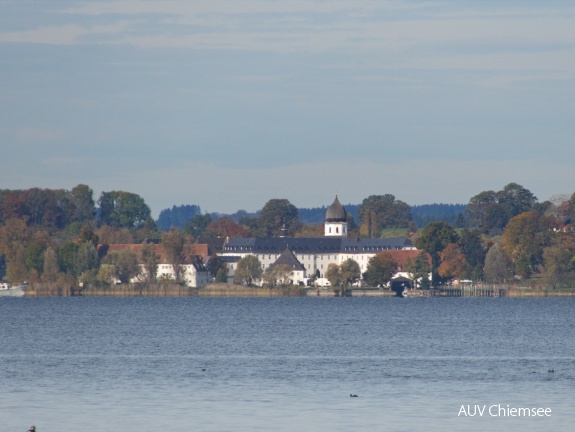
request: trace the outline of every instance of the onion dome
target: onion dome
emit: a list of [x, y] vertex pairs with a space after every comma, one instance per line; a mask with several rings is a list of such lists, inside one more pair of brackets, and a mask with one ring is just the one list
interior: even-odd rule
[[326, 213], [326, 222], [347, 222], [347, 214], [345, 209], [338, 199], [337, 194], [334, 201], [332, 204], [331, 204]]

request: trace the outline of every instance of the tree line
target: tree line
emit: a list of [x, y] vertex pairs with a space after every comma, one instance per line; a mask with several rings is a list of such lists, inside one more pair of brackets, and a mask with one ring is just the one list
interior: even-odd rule
[[[160, 230], [143, 198], [136, 194], [124, 191], [102, 192], [97, 201], [90, 186], [80, 184], [70, 190], [54, 189], [0, 190], [0, 278], [15, 282], [26, 280], [53, 280], [67, 276], [78, 278], [89, 270], [95, 281], [105, 259], [96, 252], [96, 244], [141, 243], [148, 241], [165, 242], [168, 234], [181, 236], [184, 248], [210, 237], [234, 237], [323, 236], [323, 223], [303, 224], [298, 209], [286, 199], [269, 199], [257, 213], [238, 212], [235, 218], [201, 213], [199, 206], [173, 207], [163, 218], [163, 228], [170, 224], [170, 231]], [[413, 208], [390, 194], [368, 196], [357, 208], [357, 219], [348, 211], [349, 236], [381, 238], [389, 228], [401, 229], [419, 249], [426, 250], [431, 258], [432, 284], [444, 283], [453, 278], [467, 278], [495, 282], [541, 277], [553, 286], [569, 285], [575, 282], [575, 247], [571, 223], [575, 215], [575, 194], [570, 196], [558, 195], [542, 203], [528, 190], [514, 182], [497, 191], [484, 191], [472, 197], [464, 208], [455, 205], [450, 215], [458, 214], [455, 221], [434, 220], [420, 229], [413, 219]], [[118, 269], [126, 264], [108, 263]], [[211, 269], [215, 277], [221, 266]], [[142, 256], [130, 260], [142, 261]]]

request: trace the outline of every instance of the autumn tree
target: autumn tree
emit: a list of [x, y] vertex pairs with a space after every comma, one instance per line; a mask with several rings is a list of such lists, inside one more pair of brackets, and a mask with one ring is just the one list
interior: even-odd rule
[[432, 259], [432, 277], [434, 282], [437, 281], [438, 277], [437, 269], [441, 263], [440, 252], [444, 250], [449, 243], [457, 243], [459, 238], [453, 227], [446, 223], [441, 221], [437, 222], [431, 222], [422, 229], [419, 236], [416, 240], [415, 243], [418, 248], [427, 251]]
[[324, 233], [324, 224], [307, 224], [302, 227], [295, 235], [295, 237], [323, 237]]
[[234, 283], [240, 285], [246, 284], [248, 286], [252, 286], [253, 284], [261, 279], [263, 271], [262, 268], [261, 263], [258, 258], [254, 255], [247, 255], [239, 260], [237, 266], [236, 270], [234, 274]]
[[458, 245], [454, 243], [450, 243], [446, 247], [440, 254], [441, 263], [438, 269], [438, 273], [441, 277], [450, 279], [456, 277], [463, 278], [469, 273], [469, 265], [463, 253]]
[[552, 229], [553, 220], [534, 211], [530, 211], [516, 216], [509, 221], [502, 235], [501, 245], [506, 255], [515, 263], [516, 267], [520, 264], [521, 271], [519, 273], [526, 275], [536, 270], [537, 266], [542, 263], [543, 255], [542, 257], [543, 249], [551, 244], [553, 233]]
[[369, 259], [367, 266], [367, 270], [364, 275], [364, 278], [369, 285], [374, 287], [385, 286], [391, 279], [397, 271], [398, 267], [398, 263], [389, 252], [381, 252]]
[[249, 231], [242, 227], [235, 221], [227, 217], [222, 217], [224, 218], [219, 218], [209, 223], [206, 228], [205, 232], [208, 237], [249, 237], [250, 233]]
[[96, 235], [99, 239], [99, 243], [104, 244], [131, 244], [135, 243], [135, 239], [133, 234], [131, 230], [127, 228], [115, 228], [108, 225], [104, 225], [96, 229], [95, 232]]

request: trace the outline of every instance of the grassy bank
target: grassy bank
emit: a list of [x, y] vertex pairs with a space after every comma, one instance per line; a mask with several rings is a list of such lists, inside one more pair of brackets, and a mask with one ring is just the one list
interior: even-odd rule
[[158, 284], [145, 286], [134, 284], [124, 284], [107, 287], [82, 287], [60, 286], [54, 283], [36, 283], [29, 285], [25, 295], [29, 297], [52, 296], [96, 296], [129, 297], [139, 296], [144, 297], [170, 297], [191, 296], [214, 297], [285, 297], [306, 296], [305, 288], [296, 287], [274, 288], [249, 287], [229, 284], [211, 284], [201, 288], [191, 288], [173, 284]]
[[133, 284], [123, 284], [106, 287], [85, 287], [87, 288], [64, 286], [60, 286], [54, 283], [38, 283], [30, 285], [26, 291], [26, 296], [30, 297], [43, 296], [103, 296], [120, 297], [143, 296], [155, 297], [178, 296], [197, 296], [197, 289], [185, 287], [175, 284], [157, 284], [145, 286]]
[[306, 291], [304, 288], [292, 286], [276, 288], [252, 287], [243, 286], [228, 284], [210, 284], [198, 290], [198, 295], [208, 297], [293, 297], [306, 296]]

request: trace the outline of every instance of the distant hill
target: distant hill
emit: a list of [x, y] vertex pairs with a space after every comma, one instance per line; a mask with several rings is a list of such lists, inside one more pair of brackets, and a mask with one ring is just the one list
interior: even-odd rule
[[[411, 213], [412, 219], [418, 228], [422, 228], [430, 222], [437, 221], [443, 221], [452, 225], [456, 225], [459, 216], [461, 218], [467, 206], [463, 204], [427, 204], [411, 206]], [[167, 231], [172, 227], [183, 228], [187, 222], [194, 216], [201, 213], [200, 207], [196, 205], [183, 205], [179, 206], [174, 206], [170, 209], [165, 209], [161, 211], [157, 222], [158, 230]], [[300, 221], [304, 224], [320, 224], [324, 223], [327, 210], [326, 206], [312, 208], [298, 208]], [[229, 217], [237, 222], [243, 217], [248, 217], [257, 218], [260, 212], [250, 213], [243, 210], [239, 210], [235, 213], [230, 215], [215, 213], [210, 214], [213, 220], [222, 217]], [[346, 204], [344, 206], [347, 212], [352, 215], [356, 224], [360, 224], [358, 213], [360, 204]]]
[[421, 228], [431, 222], [438, 221], [442, 221], [454, 226], [457, 225], [458, 217], [462, 219], [466, 206], [465, 204], [427, 204], [425, 205], [419, 205], [411, 206], [411, 211], [412, 219], [418, 228]]
[[[462, 204], [428, 204], [424, 205], [419, 205], [411, 206], [411, 213], [412, 219], [419, 228], [423, 227], [430, 222], [437, 221], [443, 221], [450, 224], [455, 225], [458, 216], [463, 214], [466, 206]], [[298, 209], [301, 222], [305, 224], [319, 224], [325, 222], [325, 217], [327, 210], [327, 206], [313, 208], [302, 208]], [[358, 213], [360, 205], [346, 204], [344, 206], [347, 212], [352, 214], [356, 224], [360, 224]]]
[[[300, 221], [305, 224], [320, 224], [325, 222], [325, 220], [327, 209], [326, 205], [321, 207], [313, 208], [300, 208], [298, 209]], [[345, 204], [344, 207], [347, 213], [352, 215], [356, 223], [358, 223], [358, 213], [359, 205]]]

